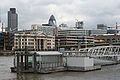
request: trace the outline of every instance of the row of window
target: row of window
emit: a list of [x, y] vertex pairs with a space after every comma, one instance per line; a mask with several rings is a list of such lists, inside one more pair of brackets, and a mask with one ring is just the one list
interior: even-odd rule
[[[20, 46], [22, 47], [16, 46], [14, 47], [17, 48], [25, 48], [25, 46]], [[27, 46], [27, 48], [35, 49], [34, 48], [34, 46]], [[49, 46], [46, 48], [50, 49], [53, 47]], [[53, 48], [55, 48], [54, 46]]]
[[[22, 41], [34, 41], [36, 39], [15, 39], [15, 41], [19, 41], [17, 40]], [[46, 40], [49, 41], [56, 41], [54, 40]]]
[[15, 39], [15, 41], [19, 41], [17, 40], [22, 41], [34, 41], [34, 39]]
[[[22, 43], [20, 42], [19, 44], [26, 45], [28, 44], [27, 43], [29, 44], [28, 45], [34, 45], [34, 42], [23, 42]], [[53, 43], [54, 44], [51, 43], [47, 43], [47, 45], [56, 45]], [[16, 45], [18, 45], [18, 43], [19, 42], [15, 42]]]
[[[27, 42], [23, 43], [25, 42], [22, 42], [22, 45], [27, 45]], [[34, 43], [29, 43], [28, 41], [28, 45], [34, 45]], [[17, 45], [18, 45], [18, 42], [14, 43]]]
[[[20, 46], [22, 47], [15, 46], [15, 48], [25, 48], [25, 46]], [[34, 46], [27, 46], [27, 48], [31, 48], [34, 49]]]

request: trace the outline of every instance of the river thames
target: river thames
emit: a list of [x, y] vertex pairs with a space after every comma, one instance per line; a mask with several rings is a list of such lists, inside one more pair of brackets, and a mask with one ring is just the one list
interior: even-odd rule
[[10, 67], [13, 66], [13, 56], [1, 56], [0, 59], [0, 80], [120, 80], [120, 64], [118, 65], [106, 66], [102, 67], [102, 69], [101, 70], [86, 72], [59, 72], [48, 74], [34, 74], [30, 73], [22, 74], [11, 73], [10, 71]]

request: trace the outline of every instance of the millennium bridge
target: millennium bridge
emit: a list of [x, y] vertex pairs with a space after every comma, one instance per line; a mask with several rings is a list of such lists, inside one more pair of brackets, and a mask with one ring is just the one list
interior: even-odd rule
[[75, 57], [79, 56], [90, 57], [107, 57], [105, 56], [111, 57], [118, 56], [119, 58], [120, 54], [120, 46], [98, 46], [100, 47], [95, 47], [87, 48], [79, 49], [79, 51], [65, 51], [61, 52], [65, 54], [62, 55], [67, 56], [77, 56]]

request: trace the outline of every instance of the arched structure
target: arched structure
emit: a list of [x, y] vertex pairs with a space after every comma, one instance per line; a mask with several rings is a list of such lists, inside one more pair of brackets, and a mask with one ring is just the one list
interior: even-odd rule
[[98, 47], [93, 47], [89, 48], [79, 49], [79, 51], [67, 51], [63, 52], [64, 54], [62, 55], [67, 56], [75, 56], [76, 57], [80, 56], [83, 57], [81, 56], [86, 57], [107, 57], [108, 56], [109, 57], [120, 56], [120, 46], [100, 46]]

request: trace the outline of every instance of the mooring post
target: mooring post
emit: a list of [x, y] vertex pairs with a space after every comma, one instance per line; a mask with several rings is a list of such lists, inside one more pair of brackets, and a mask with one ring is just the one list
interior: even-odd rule
[[28, 67], [28, 50], [26, 46], [25, 48], [25, 54], [24, 52], [25, 56], [25, 71]]
[[21, 71], [23, 71], [23, 54], [21, 54]]
[[29, 56], [25, 54], [25, 69], [26, 71], [28, 65], [28, 61], [27, 58], [28, 60], [27, 56]]
[[19, 68], [20, 70], [19, 66], [20, 68], [19, 63], [19, 54], [17, 52], [17, 73], [21, 72], [20, 71]]
[[36, 73], [36, 65], [37, 67], [36, 62], [36, 54], [35, 52], [33, 56], [34, 68], [34, 73]]

